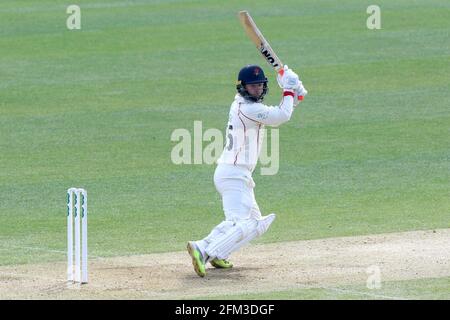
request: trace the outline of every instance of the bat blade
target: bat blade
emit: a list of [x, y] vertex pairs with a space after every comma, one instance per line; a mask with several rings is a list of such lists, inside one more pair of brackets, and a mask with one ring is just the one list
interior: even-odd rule
[[[283, 76], [284, 71], [283, 64], [262, 34], [250, 15], [247, 11], [240, 11], [238, 15], [240, 21], [244, 29], [249, 37], [256, 46], [258, 50], [266, 61], [274, 68], [276, 72]], [[303, 96], [298, 96], [298, 100], [303, 100]]]
[[282, 75], [283, 71], [283, 64], [262, 34], [250, 15], [247, 11], [240, 11], [238, 15], [241, 23], [248, 36], [256, 46], [258, 50], [263, 57], [276, 71]]

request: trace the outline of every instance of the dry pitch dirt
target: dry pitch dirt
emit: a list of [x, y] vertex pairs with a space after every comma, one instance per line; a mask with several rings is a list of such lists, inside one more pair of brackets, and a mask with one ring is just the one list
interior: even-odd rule
[[[438, 229], [426, 231], [420, 231], [353, 237], [332, 238], [315, 240], [288, 242], [248, 246], [232, 256], [235, 267], [230, 270], [219, 270], [208, 267], [206, 278], [199, 278], [193, 271], [191, 260], [186, 251], [110, 258], [94, 258], [89, 261], [90, 283], [81, 286], [67, 284], [65, 280], [65, 262], [0, 267], [0, 299], [190, 299], [198, 297], [212, 297], [216, 295], [267, 292], [300, 288], [333, 288], [340, 285], [353, 284], [365, 284], [368, 277], [367, 268], [374, 265], [380, 268], [382, 281], [445, 277], [450, 276], [450, 229]], [[373, 294], [371, 298], [387, 298]], [[366, 290], [372, 292], [377, 290]]]

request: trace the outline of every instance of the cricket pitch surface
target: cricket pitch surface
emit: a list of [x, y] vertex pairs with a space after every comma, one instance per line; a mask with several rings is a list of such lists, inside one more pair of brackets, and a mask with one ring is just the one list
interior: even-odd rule
[[[0, 266], [0, 299], [180, 299], [213, 298], [217, 296], [280, 291], [305, 288], [324, 288], [328, 289], [342, 285], [365, 285], [368, 278], [368, 267], [379, 267], [381, 281], [389, 281], [446, 277], [450, 276], [450, 229], [431, 230], [336, 238], [251, 245], [245, 247], [230, 257], [235, 266], [228, 270], [220, 270], [208, 265], [206, 277], [200, 278], [195, 274], [187, 251], [105, 258], [89, 258], [89, 283], [81, 286], [66, 283], [66, 261], [32, 265]], [[375, 290], [369, 290], [374, 292], [373, 298], [377, 298]]]

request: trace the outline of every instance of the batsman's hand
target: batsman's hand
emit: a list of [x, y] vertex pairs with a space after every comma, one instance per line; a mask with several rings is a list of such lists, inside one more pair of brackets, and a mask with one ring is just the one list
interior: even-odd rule
[[296, 90], [294, 89], [298, 87], [300, 81], [298, 75], [290, 69], [289, 69], [287, 65], [285, 65], [282, 74], [282, 76], [279, 72], [277, 75], [277, 81], [280, 87], [285, 90]]
[[296, 98], [294, 98], [294, 105], [297, 106], [300, 101], [308, 94], [308, 92], [304, 87], [301, 80], [300, 82], [299, 80], [299, 84], [296, 88], [295, 87], [294, 94]]

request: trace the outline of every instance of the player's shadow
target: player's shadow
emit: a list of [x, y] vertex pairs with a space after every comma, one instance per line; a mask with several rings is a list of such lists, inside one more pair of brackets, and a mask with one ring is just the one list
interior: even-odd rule
[[[259, 271], [263, 268], [253, 267], [234, 267], [229, 269], [209, 268], [206, 269], [206, 276], [202, 279], [213, 280], [224, 280], [232, 282], [242, 281], [244, 279], [248, 279], [249, 275], [254, 274], [254, 271]], [[198, 278], [198, 276], [194, 273], [185, 277], [185, 279], [190, 281], [194, 278]]]

